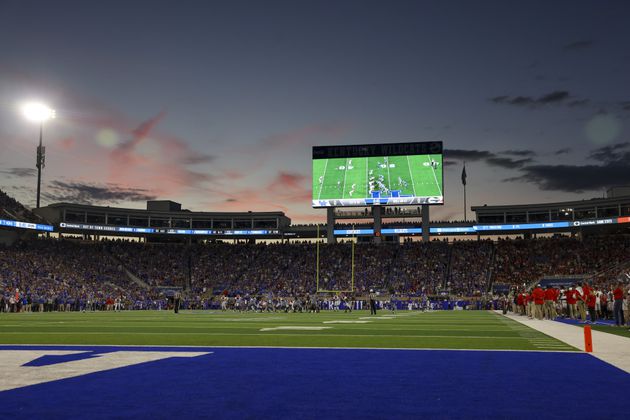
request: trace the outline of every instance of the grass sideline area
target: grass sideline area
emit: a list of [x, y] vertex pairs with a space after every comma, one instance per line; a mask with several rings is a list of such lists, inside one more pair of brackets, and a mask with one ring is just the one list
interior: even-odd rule
[[475, 311], [397, 312], [394, 317], [389, 311], [380, 311], [377, 316], [370, 316], [368, 311], [311, 313], [247, 313], [204, 311], [183, 311], [178, 314], [165, 311], [125, 311], [117, 312], [18, 313], [0, 315], [0, 344], [117, 345], [218, 346], [324, 347], [458, 349], [570, 351], [576, 349], [560, 341], [492, 312]]

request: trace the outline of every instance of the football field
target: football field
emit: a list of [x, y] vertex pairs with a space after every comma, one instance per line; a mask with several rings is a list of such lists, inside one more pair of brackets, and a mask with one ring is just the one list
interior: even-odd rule
[[249, 313], [206, 311], [125, 311], [117, 312], [0, 314], [0, 403], [4, 412], [28, 418], [161, 418], [182, 417], [228, 419], [257, 418], [308, 419], [360, 417], [366, 419], [401, 418], [566, 418], [566, 403], [583, 394], [588, 383], [588, 397], [598, 403], [581, 406], [579, 415], [591, 418], [609, 418], [625, 409], [625, 391], [630, 385], [630, 374], [518, 322], [493, 312], [477, 311], [396, 312], [381, 311], [373, 317], [367, 311], [307, 313]]
[[396, 197], [439, 197], [443, 195], [442, 176], [442, 155], [413, 155], [409, 156], [401, 156], [358, 158], [347, 158], [317, 159], [313, 160], [313, 200], [342, 199], [354, 199]]
[[124, 311], [114, 312], [19, 313], [0, 317], [0, 344], [158, 345], [207, 346], [252, 346], [373, 348], [503, 349], [528, 350], [576, 350], [566, 344], [491, 312], [479, 311], [438, 311], [432, 312], [400, 311], [395, 314], [380, 310], [377, 316], [370, 316], [367, 310], [348, 313], [328, 311], [318, 313], [251, 313], [204, 311], [183, 311], [178, 314], [165, 311]]

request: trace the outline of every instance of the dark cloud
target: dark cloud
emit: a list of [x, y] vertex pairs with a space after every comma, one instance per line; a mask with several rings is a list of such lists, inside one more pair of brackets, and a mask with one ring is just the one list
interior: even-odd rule
[[569, 98], [569, 92], [565, 91], [555, 91], [548, 94], [541, 96], [538, 100], [537, 98], [536, 102], [542, 104], [547, 104], [552, 103], [561, 102]]
[[156, 199], [157, 197], [146, 190], [137, 188], [122, 187], [114, 184], [94, 184], [75, 182], [52, 181], [48, 186], [45, 196], [48, 201], [65, 202], [84, 204], [113, 203], [114, 204], [123, 201], [143, 201]]
[[224, 201], [228, 202], [237, 202], [238, 200], [234, 198], [229, 198]]
[[13, 167], [15, 168], [0, 169], [0, 173], [11, 177], [24, 178], [33, 177], [37, 175], [36, 169], [32, 168], [19, 168]]
[[554, 153], [554, 155], [560, 155], [569, 153], [573, 149], [569, 148], [563, 148], [556, 150]]
[[476, 161], [485, 159], [496, 156], [492, 152], [480, 150], [451, 149], [446, 149], [442, 152], [445, 159], [457, 160], [470, 161]]
[[587, 99], [577, 99], [579, 100], [574, 100], [567, 103], [567, 106], [572, 107], [577, 107], [584, 106], [590, 104], [590, 101]]
[[528, 157], [537, 155], [535, 151], [529, 150], [508, 150], [500, 152], [500, 154], [516, 156]]
[[523, 175], [513, 178], [505, 179], [504, 182], [523, 182], [535, 184], [542, 190], [581, 193], [588, 191], [600, 190], [611, 186], [611, 184], [630, 184], [630, 163], [626, 162], [617, 162], [605, 165], [534, 165], [521, 168]]
[[533, 162], [532, 158], [519, 159], [517, 160], [509, 158], [503, 157], [492, 157], [485, 160], [489, 165], [502, 167], [508, 169], [514, 169], [523, 167], [526, 164]]
[[503, 104], [519, 106], [533, 106], [531, 107], [542, 106], [552, 104], [563, 104], [571, 106], [576, 106], [588, 103], [588, 100], [584, 99], [575, 99], [567, 104], [567, 100], [571, 98], [569, 91], [558, 90], [543, 95], [536, 98], [529, 96], [513, 96], [503, 95], [494, 97], [489, 100], [497, 104]]
[[184, 158], [183, 161], [184, 164], [193, 164], [208, 163], [213, 162], [216, 158], [216, 156], [203, 154], [201, 153], [197, 153], [199, 154], [192, 154]]
[[[630, 142], [624, 142], [598, 148], [591, 151], [587, 158], [599, 164], [579, 165], [535, 165], [525, 166], [520, 169], [522, 175], [504, 180], [508, 182], [525, 182], [534, 184], [543, 190], [548, 190], [579, 193], [586, 191], [600, 190], [609, 187], [613, 184], [630, 184]], [[555, 155], [566, 153], [571, 149], [560, 149], [554, 153]]]
[[579, 40], [581, 41], [576, 41], [563, 46], [562, 49], [565, 51], [569, 51], [582, 50], [587, 49], [593, 46], [594, 42], [595, 41], [589, 40]]
[[532, 156], [536, 156], [536, 153], [530, 150], [509, 150], [499, 153], [521, 157], [527, 156], [521, 159], [514, 159], [507, 157], [499, 156], [495, 153], [484, 150], [447, 149], [444, 149], [444, 166], [454, 165], [450, 161], [485, 161], [488, 165], [502, 167], [508, 169], [514, 169], [523, 167], [525, 165], [533, 162]]
[[589, 158], [605, 163], [612, 163], [617, 162], [630, 161], [630, 142], [624, 142], [611, 145], [605, 146], [595, 149], [589, 154]]
[[630, 103], [629, 101], [625, 101], [620, 103], [619, 104], [623, 110], [630, 111]]

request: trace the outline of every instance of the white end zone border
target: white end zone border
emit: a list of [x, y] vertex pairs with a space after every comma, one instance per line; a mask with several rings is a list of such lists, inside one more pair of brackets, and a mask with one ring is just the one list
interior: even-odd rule
[[104, 353], [92, 354], [90, 358], [70, 361], [41, 366], [26, 366], [24, 365], [43, 356], [60, 356], [73, 355], [92, 352], [88, 350], [64, 350], [44, 349], [33, 350], [26, 348], [18, 350], [0, 350], [0, 392], [12, 389], [84, 375], [128, 366], [171, 358], [189, 358], [212, 354], [212, 351], [194, 352], [144, 351], [127, 351], [121, 350]]

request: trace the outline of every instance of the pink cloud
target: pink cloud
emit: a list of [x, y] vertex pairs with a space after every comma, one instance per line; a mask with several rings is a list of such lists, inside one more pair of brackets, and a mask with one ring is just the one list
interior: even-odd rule
[[[182, 187], [194, 187], [211, 179], [210, 175], [190, 170], [186, 165], [195, 154], [182, 140], [156, 133], [156, 126], [167, 116], [163, 111], [144, 122], [131, 131], [133, 137], [110, 152], [109, 157], [110, 174], [109, 181], [115, 183], [127, 183], [131, 181], [144, 188], [149, 188], [154, 191], [165, 196], [181, 192]], [[147, 155], [138, 150], [138, 146], [149, 141], [157, 149], [156, 153]]]
[[65, 151], [68, 151], [76, 147], [76, 142], [74, 138], [70, 137], [66, 137], [58, 141], [58, 143], [61, 149]]

